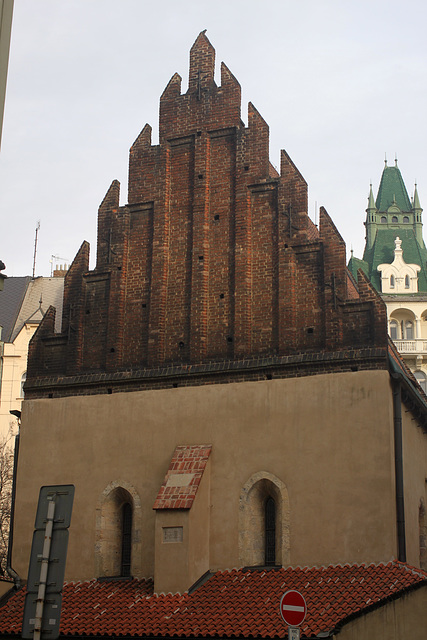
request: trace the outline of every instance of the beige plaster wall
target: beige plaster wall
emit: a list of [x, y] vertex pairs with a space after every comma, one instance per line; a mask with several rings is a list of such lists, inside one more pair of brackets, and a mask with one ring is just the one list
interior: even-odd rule
[[339, 640], [418, 640], [425, 640], [427, 627], [427, 587], [424, 586], [403, 596], [397, 600], [389, 603], [345, 625], [339, 633], [333, 636]]
[[10, 410], [16, 409], [20, 411], [23, 397], [21, 393], [21, 379], [27, 368], [28, 348], [29, 342], [35, 332], [38, 325], [34, 324], [25, 324], [15, 339], [13, 343], [4, 343], [3, 360], [3, 366], [1, 379], [0, 400], [0, 437], [7, 437], [10, 432], [15, 432], [17, 428], [17, 423], [16, 418], [10, 415]]
[[418, 522], [420, 505], [422, 501], [426, 507], [427, 456], [427, 435], [419, 426], [414, 416], [403, 408], [402, 420], [403, 455], [404, 475], [404, 491], [406, 535], [407, 563], [416, 566], [420, 566], [420, 550], [419, 527], [412, 524]]
[[7, 581], [1, 578], [0, 579], [0, 598], [6, 594], [8, 592], [13, 590], [13, 583], [9, 580]]
[[[190, 510], [176, 509], [160, 509], [156, 511], [155, 520], [155, 550], [154, 583], [157, 592], [181, 592], [187, 589], [209, 570], [209, 540], [210, 518], [210, 460], [208, 460], [193, 504]], [[163, 531], [164, 527], [182, 527], [182, 541], [164, 542]]]
[[[156, 530], [155, 541], [155, 555], [154, 578], [155, 588], [157, 593], [173, 593], [180, 592], [191, 586], [192, 582], [188, 579], [188, 567], [190, 563], [189, 552], [190, 547], [189, 542], [189, 521], [190, 511], [186, 510], [164, 510], [157, 513], [155, 526]], [[164, 542], [163, 537], [163, 528], [168, 527], [182, 527], [182, 541], [172, 542]]]
[[121, 478], [135, 488], [141, 505], [138, 556], [132, 563], [134, 575], [148, 577], [154, 574], [155, 514], [152, 507], [175, 447], [180, 444], [211, 443], [209, 566], [211, 570], [239, 567], [239, 501], [243, 487], [254, 474], [264, 471], [279, 479], [289, 500], [289, 550], [286, 554], [290, 565], [321, 565], [330, 563], [388, 561], [396, 556], [392, 402], [388, 372], [374, 371], [333, 374], [286, 380], [277, 380], [59, 399], [25, 401], [23, 411], [13, 566], [22, 576], [26, 575], [35, 512], [40, 485], [73, 483], [76, 487], [73, 517], [70, 532], [66, 580], [95, 578], [96, 512], [105, 488]]

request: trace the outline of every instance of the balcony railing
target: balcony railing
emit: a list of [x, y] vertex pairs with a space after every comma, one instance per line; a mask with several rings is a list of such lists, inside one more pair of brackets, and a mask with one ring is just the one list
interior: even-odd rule
[[427, 354], [427, 339], [415, 339], [411, 340], [393, 340], [399, 352], [403, 354]]

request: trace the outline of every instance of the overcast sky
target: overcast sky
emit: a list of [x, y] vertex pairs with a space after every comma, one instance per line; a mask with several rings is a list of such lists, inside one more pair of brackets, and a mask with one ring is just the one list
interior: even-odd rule
[[205, 29], [216, 51], [218, 85], [220, 61], [224, 61], [242, 85], [242, 119], [247, 124], [247, 103], [251, 100], [270, 126], [270, 159], [277, 168], [281, 147], [287, 151], [309, 184], [309, 216], [315, 221], [316, 207], [325, 206], [346, 242], [360, 258], [364, 247], [364, 223], [370, 180], [376, 195], [386, 154], [390, 165], [396, 156], [410, 196], [416, 179], [422, 206], [427, 207], [427, 87], [426, 0], [298, 0], [245, 0], [15, 0], [0, 164], [1, 258], [5, 263], [7, 276], [32, 275], [35, 230], [39, 220], [36, 275], [50, 275], [52, 255], [59, 264], [71, 262], [84, 239], [91, 243], [91, 267], [95, 261], [97, 209], [113, 179], [121, 181], [121, 204], [127, 204], [128, 150], [147, 121], [153, 128], [153, 145], [158, 142], [158, 98], [175, 71], [183, 78], [182, 91], [187, 89], [189, 50], [200, 31]]

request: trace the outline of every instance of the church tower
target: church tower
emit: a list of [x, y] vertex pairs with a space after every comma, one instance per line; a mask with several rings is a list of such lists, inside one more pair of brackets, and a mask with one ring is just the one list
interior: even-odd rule
[[414, 263], [420, 266], [418, 281], [418, 291], [427, 292], [427, 252], [422, 235], [422, 212], [416, 184], [414, 190], [414, 197], [410, 199], [396, 159], [394, 166], [389, 166], [385, 163], [376, 199], [374, 197], [371, 184], [368, 200], [365, 225], [366, 233], [363, 260], [352, 257], [348, 266], [355, 277], [358, 268], [362, 268], [376, 289], [383, 293], [381, 286], [381, 278], [378, 266], [385, 263], [391, 264], [394, 259], [395, 240], [398, 236], [401, 240], [404, 259], [407, 263]]
[[394, 166], [388, 166], [386, 160], [379, 187], [376, 200], [370, 187], [365, 225], [366, 231], [365, 248], [362, 260], [352, 256], [349, 263], [349, 268], [353, 275], [361, 268], [387, 304], [389, 333], [402, 356], [425, 391], [427, 391], [427, 367], [425, 363], [427, 356], [427, 251], [422, 235], [422, 211], [416, 183], [412, 199], [410, 199], [396, 159]]

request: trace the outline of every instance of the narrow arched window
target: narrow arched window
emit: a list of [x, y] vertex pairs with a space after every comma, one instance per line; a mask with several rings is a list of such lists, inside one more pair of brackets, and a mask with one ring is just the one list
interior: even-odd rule
[[387, 219], [386, 216], [382, 216], [381, 219], [381, 223], [383, 224], [387, 223]]
[[265, 565], [274, 565], [276, 560], [276, 508], [274, 498], [268, 497], [265, 503]]
[[409, 222], [409, 218], [408, 216], [404, 216], [403, 219], [403, 223], [408, 224]]
[[413, 323], [410, 321], [406, 321], [405, 324], [405, 339], [409, 340], [413, 340], [414, 338]]
[[390, 288], [394, 288], [395, 286], [395, 280], [394, 275], [391, 275], [390, 278]]
[[389, 328], [390, 326], [390, 336], [392, 340], [396, 340], [399, 338], [398, 333], [398, 324], [396, 320], [391, 320], [390, 323]]
[[409, 275], [406, 275], [405, 278], [405, 289], [409, 289], [410, 287], [410, 280]]
[[121, 562], [121, 571], [120, 575], [124, 577], [129, 577], [131, 574], [131, 551], [132, 519], [132, 507], [130, 503], [125, 503], [122, 507], [122, 529]]
[[392, 219], [392, 223], [398, 223], [398, 218], [397, 216], [393, 216]]

